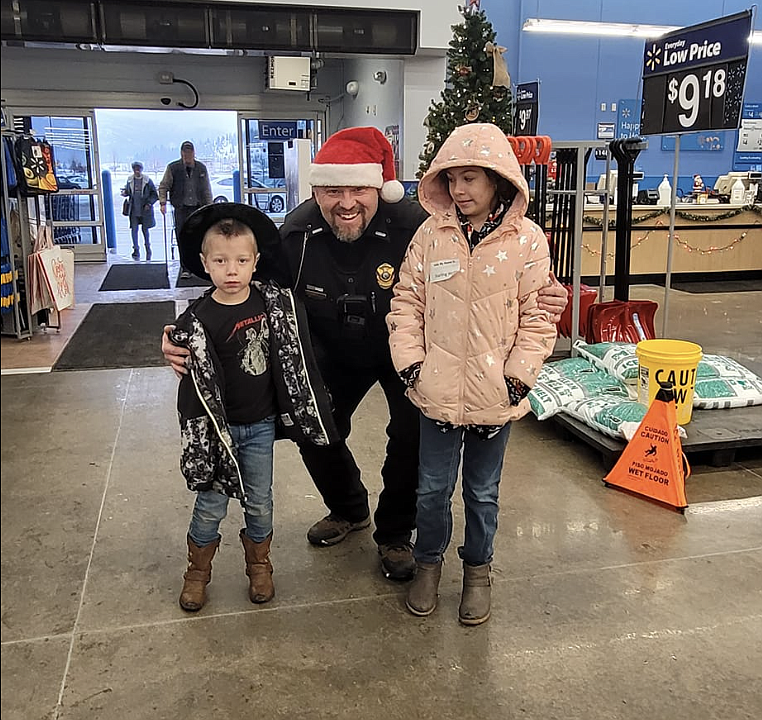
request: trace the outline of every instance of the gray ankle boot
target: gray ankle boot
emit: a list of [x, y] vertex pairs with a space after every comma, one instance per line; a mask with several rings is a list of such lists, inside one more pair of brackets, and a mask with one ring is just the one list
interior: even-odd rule
[[421, 617], [430, 615], [436, 607], [438, 596], [438, 586], [440, 581], [442, 566], [442, 561], [435, 563], [425, 563], [417, 562], [416, 574], [409, 588], [406, 600], [406, 606], [412, 614]]
[[463, 590], [459, 610], [459, 619], [462, 624], [469, 625], [478, 625], [487, 621], [490, 616], [491, 584], [490, 575], [490, 565], [486, 564], [475, 566], [469, 565], [464, 562]]

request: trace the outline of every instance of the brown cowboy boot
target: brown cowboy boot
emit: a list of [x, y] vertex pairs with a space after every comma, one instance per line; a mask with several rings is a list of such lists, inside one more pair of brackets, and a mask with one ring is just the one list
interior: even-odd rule
[[490, 618], [491, 583], [490, 572], [491, 568], [489, 564], [474, 566], [469, 565], [464, 562], [463, 567], [464, 572], [462, 596], [459, 611], [459, 619], [462, 624], [471, 626], [482, 624]]
[[272, 531], [263, 542], [258, 543], [248, 538], [243, 528], [240, 532], [240, 537], [245, 551], [246, 573], [249, 578], [249, 597], [252, 603], [264, 603], [269, 601], [274, 597], [275, 591], [272, 578], [273, 568], [269, 558], [270, 548], [272, 537]]
[[200, 610], [206, 602], [206, 585], [211, 581], [212, 560], [219, 546], [221, 538], [203, 547], [199, 547], [194, 544], [190, 537], [187, 537], [188, 553], [188, 568], [184, 575], [184, 583], [179, 600], [179, 604], [184, 610], [194, 612]]
[[430, 615], [436, 609], [438, 598], [438, 590], [442, 569], [442, 561], [435, 563], [427, 563], [417, 562], [416, 574], [408, 590], [406, 605], [409, 611], [416, 616], [423, 617]]

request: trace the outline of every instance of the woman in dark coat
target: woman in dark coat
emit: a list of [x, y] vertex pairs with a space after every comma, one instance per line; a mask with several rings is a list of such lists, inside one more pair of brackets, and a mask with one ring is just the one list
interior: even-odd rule
[[158, 201], [158, 193], [154, 183], [151, 179], [143, 175], [143, 164], [138, 161], [132, 162], [133, 176], [127, 182], [121, 194], [127, 198], [123, 212], [129, 219], [133, 249], [132, 258], [136, 260], [140, 260], [140, 251], [138, 243], [138, 225], [142, 228], [146, 254], [146, 260], [151, 261], [151, 249], [149, 235], [149, 230], [156, 225], [153, 206]]

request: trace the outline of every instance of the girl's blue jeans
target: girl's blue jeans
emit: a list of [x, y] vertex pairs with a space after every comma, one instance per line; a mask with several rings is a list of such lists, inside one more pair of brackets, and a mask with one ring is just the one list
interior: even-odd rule
[[[243, 506], [245, 523], [245, 533], [253, 542], [263, 542], [272, 531], [273, 515], [272, 483], [273, 479], [273, 447], [275, 435], [275, 417], [271, 416], [261, 421], [246, 425], [231, 425], [230, 430], [234, 443], [234, 450], [241, 472], [245, 494]], [[226, 495], [213, 491], [201, 491], [197, 494], [188, 534], [195, 546], [202, 547], [220, 538], [219, 525], [226, 515], [230, 498]]]
[[466, 523], [464, 544], [458, 548], [459, 555], [468, 565], [481, 565], [491, 562], [498, 515], [498, 495], [504, 456], [510, 430], [509, 423], [493, 438], [484, 441], [461, 426], [443, 432], [438, 423], [420, 415], [419, 483], [417, 494], [417, 537], [413, 555], [418, 562], [436, 563], [441, 560], [450, 542], [453, 528], [451, 501], [455, 489], [462, 456], [462, 488]]

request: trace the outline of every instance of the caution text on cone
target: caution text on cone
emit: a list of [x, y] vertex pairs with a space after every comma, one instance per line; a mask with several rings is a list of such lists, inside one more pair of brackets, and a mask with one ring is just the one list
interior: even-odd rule
[[679, 436], [673, 390], [671, 384], [664, 384], [660, 389], [635, 434], [628, 444], [614, 467], [604, 479], [606, 483], [646, 496], [678, 508], [686, 508], [685, 480], [689, 473], [689, 468], [683, 454]]

